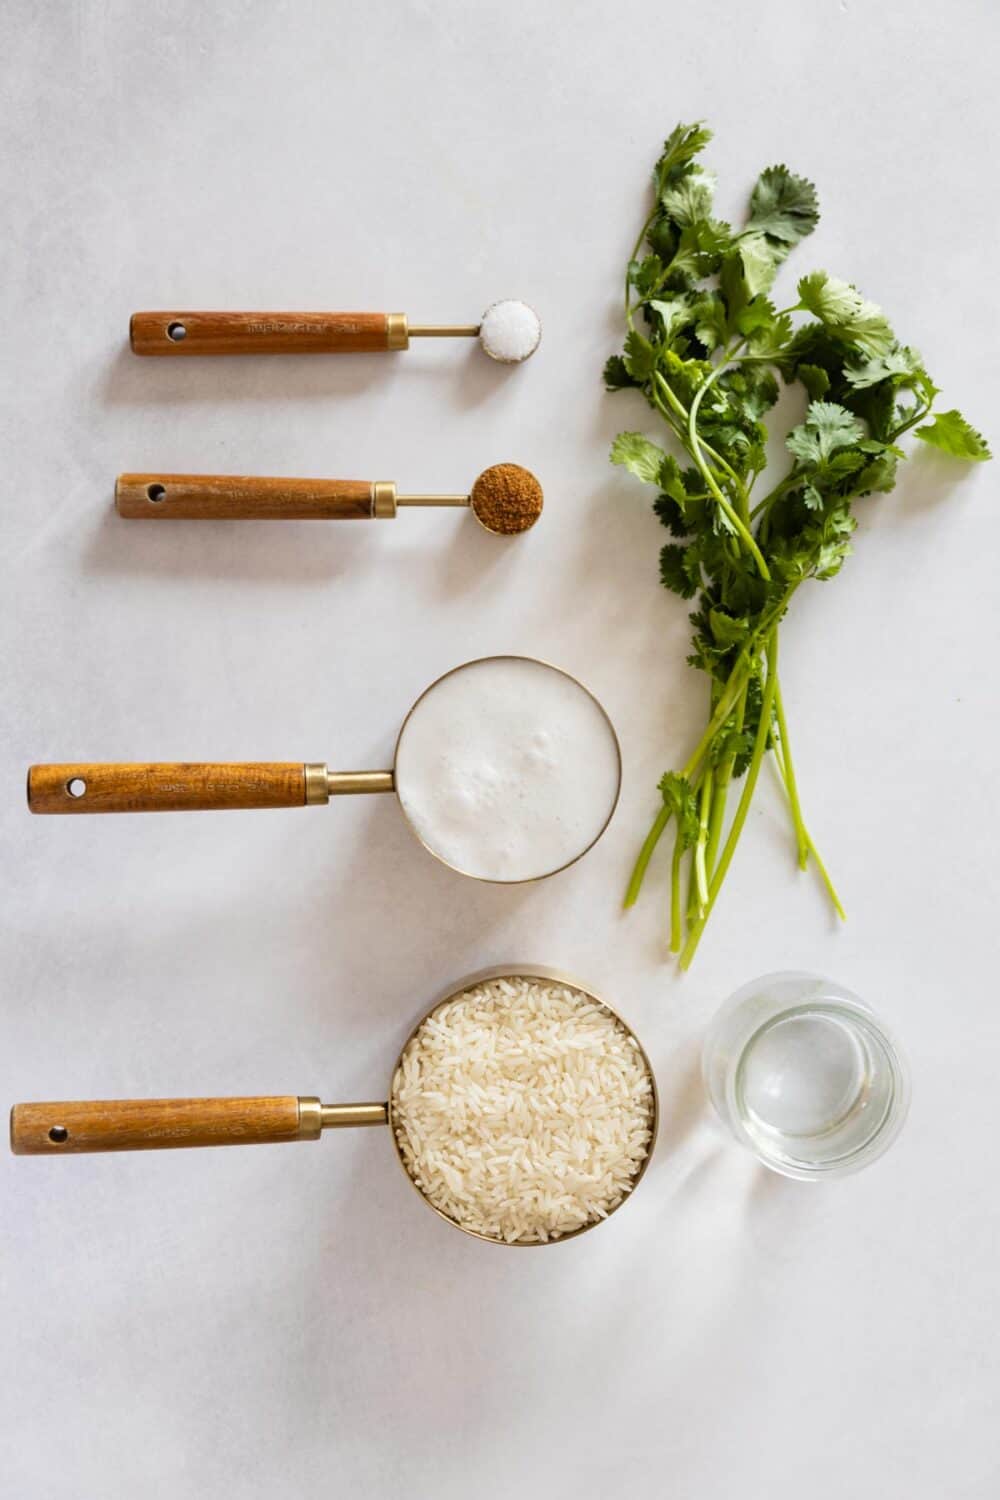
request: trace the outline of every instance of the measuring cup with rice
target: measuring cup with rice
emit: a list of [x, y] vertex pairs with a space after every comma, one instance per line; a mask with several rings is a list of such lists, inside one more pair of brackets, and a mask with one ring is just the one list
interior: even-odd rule
[[450, 991], [419, 1020], [397, 1059], [386, 1103], [331, 1105], [304, 1096], [24, 1103], [11, 1111], [11, 1147], [15, 1154], [62, 1155], [75, 1153], [265, 1143], [318, 1138], [323, 1129], [388, 1123], [398, 1159], [423, 1200], [451, 1225], [482, 1240], [517, 1246], [549, 1244], [578, 1235], [604, 1221], [629, 1197], [647, 1168], [659, 1123], [656, 1086], [648, 1056], [626, 1023], [588, 988], [542, 965], [512, 965], [472, 975]]

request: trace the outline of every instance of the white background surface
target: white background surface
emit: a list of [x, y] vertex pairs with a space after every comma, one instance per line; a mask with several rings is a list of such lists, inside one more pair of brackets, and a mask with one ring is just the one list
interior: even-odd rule
[[[508, 1254], [450, 1231], [405, 1187], [382, 1132], [347, 1133], [297, 1147], [1, 1162], [2, 1493], [28, 1500], [299, 1495], [534, 1496], [988, 1497], [998, 1485], [996, 1074], [996, 475], [919, 453], [896, 493], [866, 505], [856, 554], [835, 584], [802, 591], [783, 634], [783, 672], [807, 813], [851, 912], [836, 933], [816, 884], [794, 870], [783, 808], [768, 777], [694, 971], [681, 981], [663, 960], [664, 862], [627, 919], [617, 901], [664, 769], [683, 760], [704, 718], [703, 683], [685, 668], [686, 615], [655, 581], [660, 531], [641, 488], [605, 460], [614, 431], [650, 422], [639, 402], [601, 393], [600, 365], [620, 341], [619, 282], [660, 141], [678, 119], [710, 118], [724, 210], [736, 214], [758, 169], [783, 158], [818, 181], [824, 221], [784, 276], [825, 265], [883, 303], [954, 403], [998, 439], [996, 358], [996, 8], [986, 0], [667, 5], [394, 3], [37, 5], [6, 0], [5, 31], [3, 517], [5, 969], [0, 1099], [285, 1091], [381, 1098], [401, 1039], [440, 989], [476, 966], [525, 957], [568, 967], [618, 1003], [652, 1053], [664, 1099], [661, 1145], [640, 1193], [608, 1227], [544, 1254]], [[623, 800], [609, 834], [581, 865], [545, 885], [503, 891], [461, 880], [425, 857], [387, 797], [308, 811], [70, 821], [26, 816], [22, 774], [32, 759], [297, 758], [385, 766], [404, 710], [431, 678], [465, 658], [504, 649], [539, 654], [584, 677], [618, 723], [627, 764]], [[908, 1044], [914, 1075], [913, 1115], [893, 1154], [861, 1177], [816, 1188], [772, 1177], [716, 1135], [704, 1115], [694, 1064], [703, 1027], [722, 997], [753, 974], [786, 966], [826, 970], [874, 1001]], [[111, 512], [113, 475], [124, 468], [348, 475], [453, 490], [504, 458], [531, 466], [546, 484], [546, 517], [532, 536], [505, 546], [457, 514], [404, 514], [391, 526], [126, 525]], [[507, 373], [461, 343], [351, 360], [140, 362], [124, 340], [135, 307], [376, 307], [461, 323], [504, 294], [538, 306], [546, 332], [537, 358]]]

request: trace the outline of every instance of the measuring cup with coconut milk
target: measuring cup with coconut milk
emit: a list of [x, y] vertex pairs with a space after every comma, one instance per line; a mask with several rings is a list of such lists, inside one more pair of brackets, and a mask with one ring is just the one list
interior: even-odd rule
[[472, 878], [497, 883], [518, 883], [543, 878], [570, 866], [593, 846], [610, 822], [621, 787], [621, 755], [613, 725], [598, 700], [570, 674], [536, 659], [511, 655], [476, 659], [446, 673], [427, 688], [407, 714], [397, 740], [392, 771], [330, 771], [324, 763], [68, 763], [32, 766], [28, 776], [28, 806], [36, 814], [71, 814], [275, 808], [327, 803], [333, 795], [394, 791], [408, 824], [424, 847], [445, 865]]

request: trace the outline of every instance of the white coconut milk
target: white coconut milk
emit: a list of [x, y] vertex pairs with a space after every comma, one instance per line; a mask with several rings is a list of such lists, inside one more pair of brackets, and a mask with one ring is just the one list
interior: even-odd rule
[[503, 657], [470, 663], [435, 683], [415, 705], [399, 737], [395, 765], [396, 787], [402, 807], [418, 835], [434, 854], [463, 873], [496, 882], [515, 882], [554, 873], [580, 855], [600, 836], [615, 806], [620, 780], [620, 756], [614, 731], [600, 706], [582, 686], [560, 671], [530, 658]]

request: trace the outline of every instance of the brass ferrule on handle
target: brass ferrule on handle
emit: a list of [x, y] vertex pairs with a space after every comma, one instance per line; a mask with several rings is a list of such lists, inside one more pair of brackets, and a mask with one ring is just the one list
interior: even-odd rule
[[388, 313], [386, 317], [386, 347], [393, 352], [407, 349], [409, 345], [409, 332], [406, 314], [401, 313]]
[[397, 513], [398, 498], [395, 484], [387, 481], [377, 481], [371, 485], [371, 516], [376, 519], [394, 519]]
[[299, 1098], [300, 1119], [300, 1134], [303, 1139], [316, 1139], [323, 1130], [387, 1125], [389, 1116], [388, 1102], [378, 1102], [351, 1104], [322, 1104], [318, 1098]]

